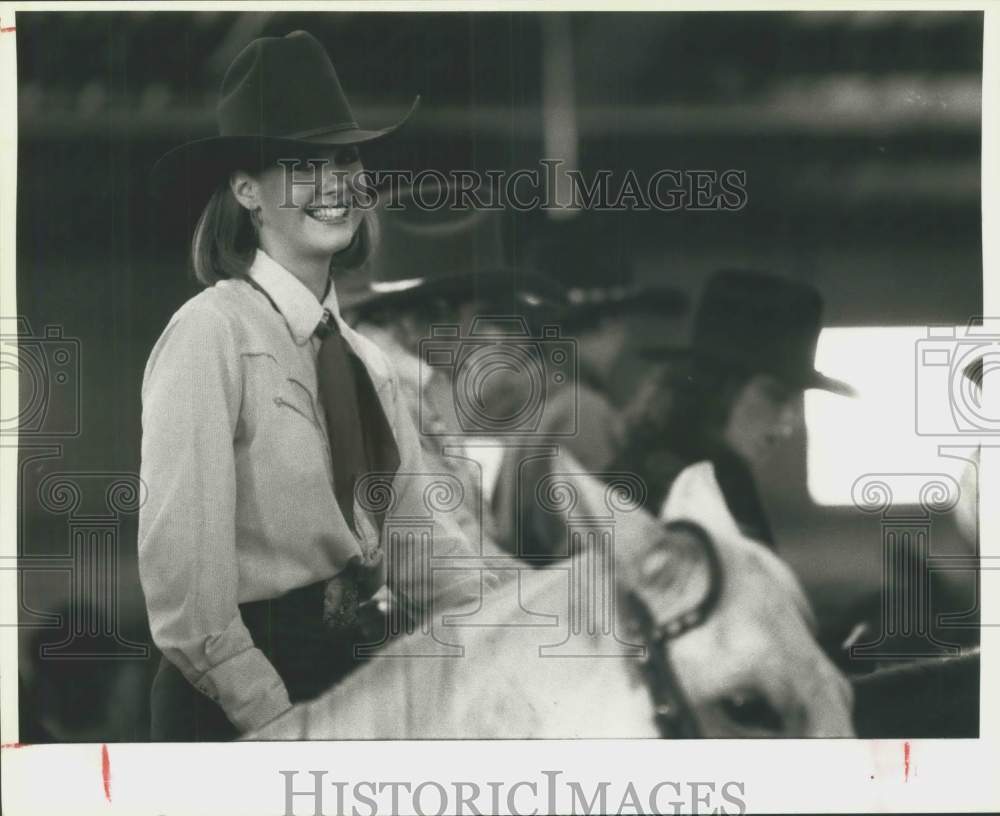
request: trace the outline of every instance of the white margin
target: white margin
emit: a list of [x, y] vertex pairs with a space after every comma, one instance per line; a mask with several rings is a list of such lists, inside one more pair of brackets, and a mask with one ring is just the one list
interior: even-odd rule
[[[867, 812], [1000, 811], [1000, 704], [990, 690], [1000, 688], [1000, 627], [983, 629], [982, 737], [978, 740], [911, 740], [909, 779], [903, 776], [903, 743], [898, 740], [720, 741], [685, 743], [662, 741], [614, 741], [380, 742], [205, 745], [116, 744], [108, 746], [113, 797], [109, 803], [103, 792], [101, 745], [57, 745], [2, 749], [3, 812], [11, 814], [222, 814], [284, 813], [283, 782], [277, 769], [328, 770], [331, 778], [351, 780], [446, 779], [540, 779], [542, 769], [560, 768], [567, 778], [583, 782], [626, 774], [638, 785], [663, 780], [694, 781], [739, 779], [746, 782], [745, 800], [752, 812]], [[366, 0], [359, 2], [283, 2], [282, 10], [388, 11], [691, 10], [982, 10], [985, 16], [983, 92], [983, 259], [985, 314], [1000, 315], [1000, 212], [995, 193], [1000, 177], [1000, 7], [986, 2], [635, 2], [471, 2], [464, 0], [393, 2]], [[0, 296], [5, 314], [15, 306], [16, 116], [16, 37], [0, 33], [0, 203]], [[266, 10], [275, 2], [173, 2], [43, 3], [0, 3], [1, 27], [16, 25], [16, 10]], [[0, 733], [5, 744], [15, 740], [17, 629], [0, 628]], [[0, 555], [14, 555], [16, 545], [16, 455], [2, 448], [0, 460]], [[1000, 622], [1000, 572], [983, 571], [983, 620]], [[980, 492], [985, 497], [1000, 495], [1000, 450], [984, 450]], [[16, 615], [16, 572], [0, 570], [0, 613]], [[1000, 528], [998, 504], [987, 500], [981, 504], [981, 539], [997, 541]], [[8, 376], [0, 393], [4, 417], [18, 396]], [[984, 554], [1000, 555], [1000, 547], [984, 548]], [[300, 804], [296, 813], [312, 811]]]

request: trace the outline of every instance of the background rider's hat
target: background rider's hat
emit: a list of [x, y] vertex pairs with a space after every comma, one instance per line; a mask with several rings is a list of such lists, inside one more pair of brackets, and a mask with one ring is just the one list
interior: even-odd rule
[[729, 365], [748, 372], [769, 374], [796, 388], [807, 389], [816, 388], [847, 396], [856, 396], [855, 390], [847, 384], [827, 376], [815, 369], [815, 354], [822, 323], [822, 297], [814, 286], [763, 272], [747, 270], [723, 270], [714, 274], [706, 285], [694, 316], [693, 342], [687, 351], [696, 363]]
[[667, 285], [632, 282], [604, 286], [570, 287], [566, 295], [570, 310], [570, 321], [579, 324], [593, 322], [605, 317], [627, 317], [639, 314], [649, 314], [666, 319], [679, 316], [686, 312], [688, 305], [688, 296], [680, 289]]
[[[450, 307], [474, 300], [484, 309], [496, 315], [523, 315], [544, 314], [546, 319], [557, 319], [566, 303], [564, 287], [541, 271], [510, 259], [509, 215], [503, 210], [476, 208], [472, 206], [451, 207], [448, 187], [439, 192], [404, 189], [380, 200], [378, 245], [369, 263], [366, 279], [338, 284], [341, 310], [363, 319], [375, 310], [415, 308], [434, 299]], [[445, 200], [441, 206], [427, 207], [427, 203]]]

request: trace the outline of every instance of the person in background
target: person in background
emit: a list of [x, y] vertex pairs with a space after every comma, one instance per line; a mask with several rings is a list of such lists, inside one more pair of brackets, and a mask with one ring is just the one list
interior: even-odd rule
[[[143, 381], [141, 478], [149, 490], [139, 518], [139, 568], [152, 637], [164, 656], [151, 691], [152, 740], [227, 740], [252, 731], [331, 686], [353, 667], [354, 645], [373, 641], [353, 627], [358, 610], [387, 581], [380, 516], [359, 504], [355, 490], [370, 473], [401, 474], [394, 487], [401, 512], [424, 512], [423, 485], [412, 474], [426, 474], [420, 444], [391, 365], [379, 348], [347, 327], [339, 313], [337, 279], [368, 259], [376, 231], [375, 212], [357, 205], [362, 166], [360, 146], [388, 136], [398, 127], [365, 131], [358, 126], [326, 50], [310, 33], [299, 32], [252, 41], [235, 59], [223, 79], [218, 114], [220, 136], [189, 143], [165, 155], [154, 169], [154, 187], [171, 206], [194, 205], [204, 208], [192, 241], [193, 268], [205, 289], [177, 310], [150, 354]], [[448, 574], [432, 585], [409, 572], [399, 584], [409, 612], [479, 604], [488, 578]], [[473, 554], [460, 532], [444, 518], [434, 529], [434, 551], [443, 554]], [[295, 169], [277, 163], [287, 157], [301, 160]]]
[[[496, 524], [494, 505], [499, 475], [509, 446], [517, 441], [510, 431], [532, 399], [533, 371], [518, 349], [533, 348], [545, 326], [560, 326], [566, 291], [539, 268], [512, 261], [513, 228], [510, 211], [477, 209], [455, 200], [449, 187], [433, 193], [404, 188], [395, 196], [399, 206], [380, 210], [380, 245], [366, 270], [367, 277], [358, 277], [344, 301], [345, 311], [361, 332], [381, 347], [397, 366], [425, 453], [443, 470], [460, 476], [468, 495], [458, 512], [460, 525], [482, 537], [487, 551], [506, 534]], [[420, 352], [423, 341], [449, 345], [448, 362], [437, 364]], [[434, 209], [419, 205], [418, 192], [431, 199], [438, 195], [452, 205]], [[494, 338], [479, 342], [469, 336], [475, 332], [490, 334]]]
[[[645, 376], [648, 364], [637, 371], [633, 368], [640, 348], [649, 348], [649, 340], [642, 335], [653, 324], [662, 332], [666, 324], [679, 318], [686, 310], [687, 300], [683, 293], [670, 287], [631, 284], [611, 287], [571, 288], [567, 291], [568, 306], [560, 323], [564, 335], [576, 343], [579, 373], [576, 379], [554, 393], [547, 408], [540, 436], [553, 435], [590, 472], [597, 474], [610, 468], [620, 455], [630, 428], [639, 420], [632, 413], [652, 398], [653, 381]], [[575, 425], [576, 433], [563, 437], [561, 431]]]
[[[342, 308], [358, 332], [378, 345], [392, 361], [400, 377], [400, 385], [413, 420], [424, 432], [420, 436], [426, 464], [432, 469], [452, 473], [461, 480], [467, 499], [456, 511], [456, 522], [472, 543], [481, 539], [485, 554], [496, 554], [502, 551], [497, 542], [500, 534], [492, 510], [492, 495], [503, 453], [502, 448], [485, 445], [468, 446], [470, 439], [489, 440], [481, 434], [469, 435], [458, 421], [452, 367], [431, 365], [421, 358], [421, 343], [431, 338], [433, 326], [456, 325], [462, 336], [468, 336], [473, 321], [484, 316], [520, 318], [530, 325], [561, 307], [562, 288], [542, 275], [533, 275], [526, 284], [513, 283], [519, 277], [507, 268], [492, 267], [473, 274], [456, 271], [440, 271], [432, 276], [395, 281], [377, 280], [346, 297]], [[484, 412], [502, 416], [511, 412], [506, 406], [518, 400], [509, 387], [486, 388]], [[516, 388], [517, 383], [507, 378], [504, 385]]]
[[[685, 496], [695, 482], [707, 482], [706, 488], [721, 494], [722, 504], [745, 536], [773, 546], [775, 539], [755, 482], [754, 469], [766, 463], [770, 454], [798, 430], [802, 421], [802, 395], [805, 389], [819, 388], [850, 397], [854, 389], [815, 370], [815, 351], [822, 325], [822, 298], [814, 286], [763, 272], [747, 270], [724, 270], [713, 275], [707, 282], [694, 317], [693, 340], [689, 348], [670, 356], [660, 376], [666, 387], [662, 414], [647, 411], [646, 424], [634, 430], [618, 461], [623, 466], [630, 463], [644, 473], [650, 488], [649, 501], [664, 519], [685, 515]], [[656, 450], [655, 462], [649, 451]]]
[[562, 339], [572, 343], [576, 354], [576, 376], [546, 392], [544, 409], [539, 427], [519, 440], [524, 447], [512, 446], [506, 451], [493, 497], [494, 513], [502, 530], [501, 541], [511, 552], [528, 561], [540, 563], [567, 554], [565, 531], [559, 519], [539, 506], [538, 489], [561, 457], [566, 457], [601, 481], [614, 472], [633, 473], [632, 467], [619, 461], [631, 427], [636, 421], [631, 412], [651, 398], [650, 382], [641, 377], [642, 370], [651, 367], [646, 363], [626, 373], [642, 344], [649, 344], [642, 331], [644, 322], [664, 328], [683, 313], [687, 298], [673, 288], [632, 284], [625, 286], [568, 289], [567, 304], [558, 321]]

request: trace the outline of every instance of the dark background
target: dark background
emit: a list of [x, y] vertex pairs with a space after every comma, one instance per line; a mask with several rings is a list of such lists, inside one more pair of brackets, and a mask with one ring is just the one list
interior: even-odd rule
[[[194, 212], [165, 211], [146, 194], [148, 168], [166, 148], [214, 132], [214, 102], [222, 74], [235, 54], [254, 37], [307, 29], [327, 46], [363, 127], [394, 122], [418, 92], [425, 100], [404, 144], [377, 160], [417, 168], [533, 168], [545, 154], [543, 108], [562, 92], [546, 91], [546, 77], [567, 67], [579, 126], [579, 168], [644, 173], [663, 168], [745, 169], [749, 203], [739, 212], [584, 213], [563, 222], [535, 214], [518, 219], [508, 253], [569, 283], [637, 280], [670, 283], [694, 294], [709, 272], [723, 266], [758, 266], [814, 282], [824, 293], [828, 326], [962, 324], [981, 312], [980, 129], [982, 15], [977, 13], [577, 13], [564, 15], [492, 13], [59, 13], [18, 13], [18, 309], [37, 335], [49, 324], [80, 341], [80, 435], [62, 440], [22, 437], [22, 445], [55, 441], [63, 446], [52, 457], [23, 466], [20, 535], [24, 555], [66, 553], [71, 519], [42, 508], [34, 491], [40, 477], [58, 471], [138, 473], [141, 373], [152, 344], [175, 309], [196, 291], [185, 261]], [[762, 480], [781, 550], [801, 575], [825, 624], [840, 625], [852, 605], [880, 586], [880, 520], [852, 509], [818, 508], [805, 487], [805, 437], [796, 438]], [[134, 640], [148, 642], [135, 568], [135, 515], [123, 514], [116, 532], [119, 550], [120, 620]], [[65, 574], [27, 572], [21, 602], [37, 612], [55, 610], [69, 593]], [[36, 638], [64, 638], [57, 629], [25, 630], [25, 683], [37, 685]], [[117, 739], [143, 738], [141, 702], [117, 726]], [[959, 548], [952, 520], [935, 519], [934, 547]], [[663, 326], [672, 336], [683, 337], [685, 323]], [[106, 689], [94, 667], [87, 681]]]

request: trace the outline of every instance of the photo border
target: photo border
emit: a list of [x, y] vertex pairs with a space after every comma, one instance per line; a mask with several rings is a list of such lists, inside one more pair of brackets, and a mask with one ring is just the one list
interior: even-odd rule
[[[17, 726], [17, 627], [0, 625], [0, 759], [5, 813], [284, 814], [284, 781], [278, 770], [329, 770], [331, 778], [388, 780], [540, 780], [542, 770], [554, 769], [584, 783], [614, 775], [648, 787], [662, 780], [713, 782], [743, 781], [746, 806], [750, 812], [908, 812], [1000, 810], [1000, 789], [994, 759], [1000, 755], [1000, 703], [994, 695], [980, 693], [980, 738], [973, 740], [715, 740], [675, 742], [657, 740], [342, 742], [199, 744], [19, 745]], [[982, 92], [982, 244], [984, 269], [1000, 269], [1000, 209], [995, 192], [1000, 182], [1000, 5], [983, 2], [820, 2], [721, 3], [661, 2], [480, 2], [437, 0], [404, 3], [369, 0], [362, 2], [280, 2], [282, 11], [627, 11], [758, 10], [861, 11], [969, 10], [984, 13], [984, 51]], [[117, 2], [109, 3], [0, 3], [0, 110], [17, 111], [15, 12], [81, 10], [260, 11], [280, 5], [268, 2]], [[0, 301], [4, 314], [16, 314], [16, 227], [17, 119], [7, 114], [0, 123]], [[1000, 688], [1000, 570], [981, 571], [982, 620], [989, 622], [982, 627], [982, 690]], [[10, 441], [0, 444], [0, 564], [7, 566], [17, 550], [17, 448]], [[980, 502], [981, 556], [1000, 558], [1000, 511], [996, 502]], [[1000, 449], [983, 447], [980, 474], [981, 496], [1000, 496]], [[0, 622], [17, 619], [17, 572], [0, 568]], [[983, 275], [984, 314], [1000, 314], [1000, 275]], [[8, 377], [0, 394], [0, 408], [16, 415], [17, 381]], [[312, 812], [305, 802], [295, 812]], [[556, 803], [566, 813], [568, 800]], [[987, 405], [996, 397], [986, 392]]]

